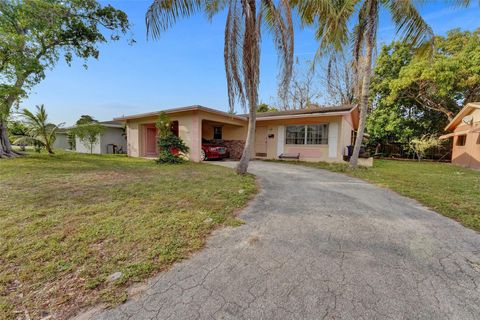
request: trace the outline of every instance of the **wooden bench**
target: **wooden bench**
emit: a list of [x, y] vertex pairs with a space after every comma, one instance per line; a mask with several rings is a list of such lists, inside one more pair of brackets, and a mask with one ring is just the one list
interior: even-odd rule
[[300, 153], [283, 153], [279, 155], [279, 158], [282, 159], [294, 159], [299, 160], [300, 156]]

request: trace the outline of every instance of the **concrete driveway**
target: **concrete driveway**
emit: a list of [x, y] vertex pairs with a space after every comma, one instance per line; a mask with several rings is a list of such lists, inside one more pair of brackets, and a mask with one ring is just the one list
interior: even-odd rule
[[389, 191], [350, 177], [316, 169], [279, 163], [251, 162], [250, 171], [258, 176], [262, 191], [240, 217], [247, 223], [241, 227], [218, 230], [211, 238], [206, 248], [152, 280], [144, 293], [120, 306], [91, 318], [98, 319], [463, 319], [480, 319], [480, 238], [479, 234], [421, 206], [416, 202]]

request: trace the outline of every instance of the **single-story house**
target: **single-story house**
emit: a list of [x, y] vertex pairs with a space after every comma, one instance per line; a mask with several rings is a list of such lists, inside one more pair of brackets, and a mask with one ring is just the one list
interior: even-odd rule
[[70, 145], [68, 141], [68, 135], [66, 129], [62, 128], [57, 130], [56, 135], [55, 141], [52, 148], [57, 149], [70, 150]]
[[[124, 126], [123, 122], [111, 121], [97, 122], [102, 125], [105, 129], [99, 138], [98, 143], [93, 146], [93, 154], [100, 154], [126, 153], [127, 145]], [[56, 136], [56, 140], [54, 144], [54, 148], [70, 150], [72, 149], [68, 141], [68, 130], [74, 127], [68, 127], [70, 128], [65, 128], [59, 131]], [[77, 136], [75, 139], [75, 147], [73, 151], [81, 153], [90, 153], [90, 146], [84, 144]]]
[[[359, 111], [357, 105], [343, 105], [328, 107], [316, 107], [300, 110], [258, 113], [257, 117], [254, 149], [252, 154], [254, 158], [263, 159], [277, 159], [283, 156], [299, 155], [299, 160], [310, 161], [343, 162], [343, 154], [347, 146], [352, 144], [359, 120]], [[188, 156], [190, 160], [197, 162], [201, 161], [201, 151], [202, 141], [206, 140], [220, 142], [228, 148], [232, 158], [237, 159], [241, 157], [247, 134], [248, 115], [237, 115], [197, 105], [163, 110], [169, 117], [172, 123], [172, 131], [180, 137], [190, 149]], [[156, 139], [157, 131], [155, 124], [161, 111], [120, 117], [113, 120], [126, 123], [127, 143], [127, 152], [130, 157], [155, 157], [158, 153]], [[371, 166], [371, 159], [361, 159], [362, 164]]]
[[476, 169], [480, 169], [480, 102], [473, 103], [468, 103], [454, 118], [445, 128], [445, 131], [451, 132], [440, 137], [440, 139], [444, 139], [453, 138], [452, 161], [453, 164]]

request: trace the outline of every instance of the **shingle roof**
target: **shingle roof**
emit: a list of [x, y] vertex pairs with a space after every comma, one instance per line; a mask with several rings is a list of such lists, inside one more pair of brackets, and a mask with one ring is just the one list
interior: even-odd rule
[[[313, 105], [307, 109], [270, 112], [257, 113], [257, 118], [294, 115], [299, 115], [318, 114], [338, 112], [347, 112], [353, 110], [357, 105], [322, 106], [321, 106]], [[219, 114], [226, 116], [244, 120], [248, 119], [248, 114], [243, 114], [237, 115], [199, 105], [194, 105], [190, 106], [162, 110], [167, 114], [181, 112], [196, 110]], [[132, 119], [156, 116], [162, 111], [152, 112], [118, 117], [113, 120], [122, 121]]]
[[116, 121], [103, 121], [99, 122], [99, 123], [107, 127], [123, 127], [124, 124], [122, 122]]
[[[310, 107], [305, 109], [295, 110], [276, 111], [272, 112], [261, 112], [257, 113], [257, 118], [279, 116], [292, 115], [315, 114], [322, 113], [337, 112], [350, 111], [357, 106], [355, 105], [350, 105], [328, 106], [321, 106], [313, 105]], [[242, 116], [248, 116], [248, 113]]]
[[175, 108], [165, 109], [160, 111], [156, 111], [147, 113], [137, 114], [119, 117], [114, 118], [114, 120], [121, 121], [140, 118], [158, 116], [162, 111], [168, 114], [180, 112], [194, 111], [197, 110], [213, 113], [220, 114], [226, 116], [243, 120], [246, 120], [244, 116], [238, 115], [233, 114], [222, 111], [215, 109], [198, 105], [192, 105], [190, 106], [181, 107]]
[[[121, 128], [125, 125], [121, 122], [117, 121], [102, 121], [97, 123], [100, 124], [106, 127], [119, 128]], [[59, 129], [59, 133], [65, 132], [69, 129], [75, 128], [77, 126], [75, 125], [67, 127], [66, 127]]]

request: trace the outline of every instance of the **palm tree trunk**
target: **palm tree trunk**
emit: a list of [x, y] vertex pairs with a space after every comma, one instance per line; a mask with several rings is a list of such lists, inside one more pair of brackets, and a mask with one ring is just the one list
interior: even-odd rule
[[254, 144], [255, 140], [256, 120], [256, 106], [249, 106], [249, 117], [247, 137], [245, 145], [242, 154], [242, 156], [236, 168], [236, 172], [239, 174], [244, 174], [247, 172], [250, 159], [251, 159], [251, 154]]
[[43, 134], [45, 142], [45, 147], [48, 153], [50, 154], [54, 154], [52, 147], [50, 144], [47, 132], [45, 131], [45, 127], [43, 130]]
[[54, 152], [50, 144], [48, 143], [47, 142], [45, 146], [47, 151], [49, 154], [54, 154]]
[[251, 158], [251, 154], [255, 139], [256, 117], [256, 113], [258, 106], [258, 93], [259, 71], [259, 62], [260, 22], [256, 15], [256, 0], [246, 0], [244, 3], [245, 30], [243, 44], [243, 68], [245, 79], [245, 90], [249, 107], [249, 117], [247, 137], [244, 149], [239, 163], [236, 168], [237, 174], [246, 174], [248, 169], [249, 162]]
[[374, 41], [374, 37], [370, 34], [367, 35], [364, 63], [363, 74], [363, 79], [361, 91], [361, 96], [359, 108], [360, 110], [359, 124], [356, 137], [354, 149], [350, 161], [349, 168], [356, 168], [358, 165], [358, 161], [360, 150], [362, 143], [366, 124], [366, 120], [368, 111], [369, 95], [369, 88], [371, 77], [372, 57], [373, 53]]

